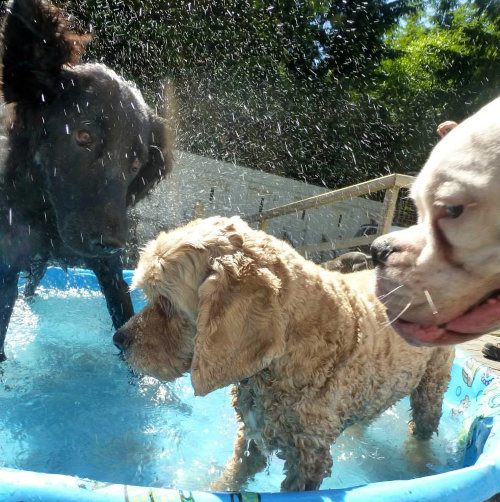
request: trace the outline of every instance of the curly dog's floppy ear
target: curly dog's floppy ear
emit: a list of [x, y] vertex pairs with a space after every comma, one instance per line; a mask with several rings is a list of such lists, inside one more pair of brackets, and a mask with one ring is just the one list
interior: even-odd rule
[[233, 255], [227, 255], [215, 259], [212, 266], [213, 272], [204, 282], [199, 289], [199, 310], [194, 355], [191, 367], [192, 384], [197, 395], [204, 395], [214, 390], [253, 375], [269, 365], [273, 359], [283, 354], [285, 346], [285, 325], [283, 313], [279, 301], [281, 282], [268, 268], [259, 268], [253, 260], [238, 252]]

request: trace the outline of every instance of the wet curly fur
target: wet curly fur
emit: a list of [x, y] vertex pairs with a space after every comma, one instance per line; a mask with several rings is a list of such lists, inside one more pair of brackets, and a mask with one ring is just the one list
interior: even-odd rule
[[373, 271], [364, 271], [346, 275], [326, 270], [303, 258], [286, 243], [260, 231], [253, 230], [239, 218], [213, 217], [161, 234], [143, 250], [134, 278], [134, 286], [143, 288], [149, 302], [146, 307], [115, 333], [114, 339], [131, 365], [160, 379], [173, 380], [189, 370], [196, 394], [202, 396], [218, 388], [232, 384], [233, 405], [240, 425], [233, 455], [227, 463], [224, 474], [210, 488], [237, 490], [252, 476], [265, 467], [266, 457], [274, 451], [285, 460], [282, 490], [310, 490], [319, 488], [323, 479], [330, 475], [332, 464], [330, 446], [345, 427], [355, 422], [371, 420], [406, 395], [410, 394], [413, 418], [410, 430], [419, 438], [428, 439], [437, 429], [440, 419], [443, 394], [447, 387], [454, 352], [452, 348], [426, 348], [410, 346], [388, 327], [384, 309], [372, 292]]

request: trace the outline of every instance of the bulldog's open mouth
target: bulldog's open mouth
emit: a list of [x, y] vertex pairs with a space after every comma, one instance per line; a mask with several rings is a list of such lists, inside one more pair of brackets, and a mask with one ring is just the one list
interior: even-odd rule
[[401, 319], [397, 319], [391, 324], [393, 328], [399, 334], [412, 344], [421, 345], [447, 345], [459, 343], [472, 339], [492, 331], [500, 326], [500, 291], [496, 290], [486, 298], [472, 307], [463, 314], [444, 324], [437, 326], [427, 326]]

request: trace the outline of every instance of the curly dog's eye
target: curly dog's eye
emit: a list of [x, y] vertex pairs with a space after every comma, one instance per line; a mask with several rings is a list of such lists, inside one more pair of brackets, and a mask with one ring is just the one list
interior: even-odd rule
[[453, 219], [457, 218], [463, 213], [464, 209], [464, 205], [447, 205], [449, 206], [445, 206], [446, 215]]
[[88, 146], [92, 143], [93, 139], [91, 134], [88, 130], [82, 129], [79, 130], [75, 132], [75, 140], [78, 145], [83, 147], [87, 147]]

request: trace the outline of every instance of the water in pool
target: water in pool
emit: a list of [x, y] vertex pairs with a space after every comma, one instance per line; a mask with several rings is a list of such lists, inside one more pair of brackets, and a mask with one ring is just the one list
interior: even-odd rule
[[[203, 489], [217, 476], [231, 452], [236, 426], [227, 388], [203, 397], [195, 397], [188, 376], [167, 385], [152, 378], [133, 376], [119, 357], [111, 339], [113, 331], [103, 297], [96, 291], [85, 289], [63, 290], [40, 288], [34, 301], [27, 304], [20, 296], [9, 327], [6, 349], [9, 358], [0, 369], [0, 462], [2, 466], [42, 472], [74, 475], [110, 482], [150, 486]], [[332, 477], [323, 481], [322, 488], [340, 488], [383, 480], [412, 478], [459, 468], [462, 456], [457, 444], [459, 423], [455, 421], [446, 402], [441, 426], [429, 449], [424, 451], [407, 438], [407, 429], [409, 402], [404, 399], [367, 428], [356, 427], [346, 430], [332, 448], [334, 464]], [[249, 483], [248, 489], [256, 491], [277, 491], [282, 479], [282, 461], [273, 456], [266, 470]], [[136, 310], [142, 306], [138, 293], [134, 299]]]

